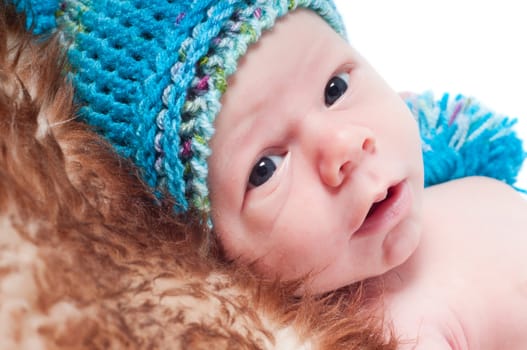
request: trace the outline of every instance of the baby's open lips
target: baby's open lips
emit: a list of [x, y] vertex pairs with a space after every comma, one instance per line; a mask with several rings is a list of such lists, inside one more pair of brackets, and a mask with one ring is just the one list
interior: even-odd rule
[[400, 219], [400, 215], [405, 212], [410, 202], [410, 199], [408, 193], [408, 185], [405, 180], [387, 188], [385, 192], [378, 195], [373, 201], [360, 227], [352, 236], [361, 236], [367, 234], [378, 232], [383, 232], [396, 224]]
[[365, 220], [366, 220], [375, 213], [378, 208], [384, 203], [388, 200], [390, 199], [393, 194], [393, 190], [394, 186], [392, 186], [388, 188], [388, 189], [385, 193], [381, 195], [374, 201], [369, 210], [365, 218]]

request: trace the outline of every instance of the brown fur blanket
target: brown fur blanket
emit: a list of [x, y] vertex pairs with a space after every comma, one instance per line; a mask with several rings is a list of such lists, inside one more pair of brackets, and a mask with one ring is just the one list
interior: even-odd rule
[[196, 248], [203, 228], [196, 222], [186, 222], [172, 214], [170, 202], [159, 204], [136, 175], [133, 166], [115, 155], [109, 146], [75, 118], [73, 91], [64, 74], [67, 67], [56, 38], [36, 38], [24, 30], [24, 19], [1, 2], [0, 27], [0, 349], [272, 349], [393, 349], [394, 343], [385, 341], [379, 321], [360, 309], [356, 298], [341, 297], [335, 303], [335, 297], [296, 299], [291, 296], [292, 287], [258, 281], [251, 273], [198, 255]]

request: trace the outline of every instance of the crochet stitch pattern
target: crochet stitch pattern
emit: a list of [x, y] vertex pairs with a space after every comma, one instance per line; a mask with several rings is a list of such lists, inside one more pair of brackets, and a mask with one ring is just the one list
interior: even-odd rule
[[[213, 122], [221, 107], [220, 100], [227, 87], [227, 80], [236, 70], [238, 60], [254, 42], [282, 16], [297, 8], [305, 8], [315, 11], [344, 37], [345, 31], [340, 16], [331, 0], [254, 0], [250, 1], [228, 0], [156, 0], [148, 2], [140, 0], [15, 0], [18, 9], [29, 12], [29, 24], [37, 33], [61, 28], [72, 69], [71, 76], [77, 91], [77, 98], [83, 105], [79, 115], [108, 140], [122, 156], [132, 159], [140, 169], [145, 182], [161, 195], [167, 192], [176, 199], [177, 211], [184, 211], [191, 207], [201, 210], [207, 218], [210, 210], [207, 185], [207, 159], [210, 153], [208, 143], [214, 131]], [[515, 120], [492, 112], [473, 98], [446, 94], [436, 101], [431, 93], [409, 96], [407, 103], [419, 124], [422, 142], [426, 186], [470, 175], [490, 176], [513, 185], [525, 156], [521, 141], [513, 130]]]
[[136, 0], [123, 1], [117, 0], [67, 0], [58, 2], [56, 15], [58, 27], [64, 32], [64, 42], [69, 45], [68, 54], [73, 70], [71, 76], [77, 91], [78, 100], [84, 104], [79, 113], [95, 130], [109, 140], [120, 154], [133, 160], [139, 167], [144, 180], [161, 196], [167, 191], [175, 198], [179, 212], [194, 207], [207, 215], [210, 209], [207, 185], [207, 159], [210, 154], [208, 143], [214, 132], [213, 122], [221, 107], [220, 100], [227, 87], [227, 78], [236, 71], [238, 60], [264, 31], [272, 27], [277, 19], [298, 8], [305, 8], [315, 11], [339, 33], [345, 37], [344, 26], [334, 4], [329, 0], [282, 0], [278, 1], [248, 0], [193, 0], [189, 1], [159, 0], [150, 1]]

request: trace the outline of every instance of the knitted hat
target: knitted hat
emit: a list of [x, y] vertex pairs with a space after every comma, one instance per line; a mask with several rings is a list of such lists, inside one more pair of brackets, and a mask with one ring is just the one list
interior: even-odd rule
[[[207, 185], [207, 159], [210, 154], [208, 143], [214, 132], [213, 123], [221, 107], [220, 99], [227, 87], [227, 78], [236, 71], [237, 61], [247, 50], [249, 45], [257, 41], [263, 31], [272, 27], [278, 18], [297, 8], [307, 8], [316, 12], [341, 35], [345, 35], [341, 18], [331, 0], [134, 0], [67, 0], [58, 2], [59, 9], [56, 13], [57, 23], [65, 31], [65, 39], [70, 42], [69, 57], [74, 72], [72, 76], [79, 100], [86, 105], [80, 111], [81, 116], [112, 144], [120, 154], [133, 160], [140, 169], [144, 180], [160, 194], [167, 191], [175, 198], [179, 212], [194, 207], [207, 213], [210, 209]], [[57, 0], [39, 0], [40, 4]]]

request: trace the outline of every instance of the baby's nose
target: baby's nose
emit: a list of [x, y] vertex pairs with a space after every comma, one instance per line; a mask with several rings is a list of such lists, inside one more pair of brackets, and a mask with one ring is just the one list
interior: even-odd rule
[[343, 182], [363, 160], [365, 155], [374, 153], [376, 149], [376, 143], [372, 131], [364, 126], [350, 125], [337, 127], [332, 130], [325, 130], [320, 133], [328, 133], [322, 137], [319, 147], [319, 171], [322, 181], [327, 185], [333, 187], [339, 187]]

